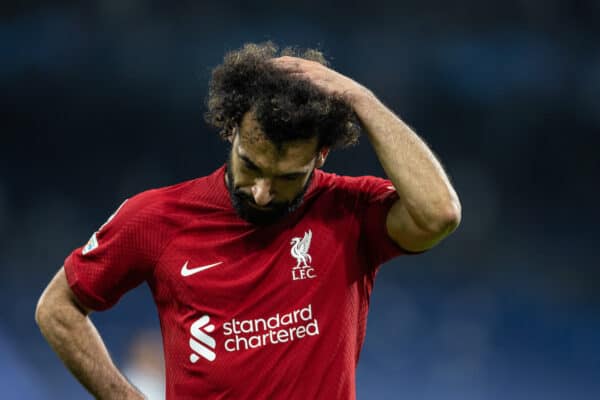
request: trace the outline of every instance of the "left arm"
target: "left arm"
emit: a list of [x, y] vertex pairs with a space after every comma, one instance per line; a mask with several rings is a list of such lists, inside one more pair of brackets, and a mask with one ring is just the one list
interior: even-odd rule
[[391, 208], [386, 219], [387, 231], [390, 237], [401, 247], [410, 251], [421, 251], [432, 247], [456, 229], [461, 219], [461, 206], [457, 195], [440, 163], [422, 139], [417, 135], [399, 118], [368, 91], [364, 89], [351, 97], [351, 102], [388, 177], [392, 182], [400, 198]]
[[366, 88], [349, 78], [316, 62], [290, 57], [283, 57], [273, 60], [276, 64], [301, 78], [307, 79], [327, 93], [343, 94], [359, 118], [376, 153], [387, 175], [392, 182], [399, 196], [399, 200], [393, 205], [387, 215], [386, 226], [389, 236], [401, 247], [410, 251], [421, 251], [432, 247], [456, 229], [461, 220], [461, 206], [457, 195], [441, 165], [426, 144], [405, 123], [386, 107]]

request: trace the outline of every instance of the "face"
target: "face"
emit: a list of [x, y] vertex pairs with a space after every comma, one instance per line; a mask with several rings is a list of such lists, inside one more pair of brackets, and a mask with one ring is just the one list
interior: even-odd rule
[[231, 153], [228, 160], [226, 181], [233, 206], [240, 217], [255, 225], [269, 225], [295, 210], [302, 202], [315, 168], [322, 166], [327, 155], [326, 151], [317, 152], [317, 138], [287, 142], [279, 149], [266, 138], [258, 122], [250, 112], [245, 114], [239, 127], [233, 137]]

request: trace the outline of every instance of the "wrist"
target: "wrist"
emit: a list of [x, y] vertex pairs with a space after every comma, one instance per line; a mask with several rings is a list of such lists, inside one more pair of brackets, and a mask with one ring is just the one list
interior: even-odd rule
[[352, 92], [348, 92], [346, 98], [347, 96], [348, 101], [354, 110], [358, 113], [361, 107], [370, 106], [378, 100], [375, 96], [370, 90], [362, 86]]

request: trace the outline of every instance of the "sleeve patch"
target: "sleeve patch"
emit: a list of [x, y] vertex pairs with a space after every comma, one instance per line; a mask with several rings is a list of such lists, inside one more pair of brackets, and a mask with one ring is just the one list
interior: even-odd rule
[[121, 209], [124, 206], [128, 199], [127, 199], [121, 203], [121, 204], [113, 214], [109, 217], [105, 223], [101, 225], [99, 229], [95, 232], [93, 234], [90, 238], [86, 244], [82, 249], [82, 255], [85, 255], [98, 247], [97, 233], [101, 231], [107, 224], [109, 224]]
[[96, 237], [96, 233], [94, 233], [90, 238], [87, 243], [82, 249], [82, 255], [85, 255], [98, 247], [98, 242]]

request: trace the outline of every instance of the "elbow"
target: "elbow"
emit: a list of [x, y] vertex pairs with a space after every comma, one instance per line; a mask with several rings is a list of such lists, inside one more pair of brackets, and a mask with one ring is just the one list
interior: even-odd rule
[[460, 224], [462, 217], [462, 207], [459, 200], [455, 199], [455, 200], [451, 201], [447, 211], [446, 211], [444, 220], [445, 224], [445, 232], [449, 233], [453, 232]]
[[441, 207], [435, 212], [433, 216], [429, 218], [428, 231], [436, 235], [440, 235], [443, 237], [453, 232], [460, 224], [462, 216], [462, 206], [457, 198], [448, 202], [445, 206]]

